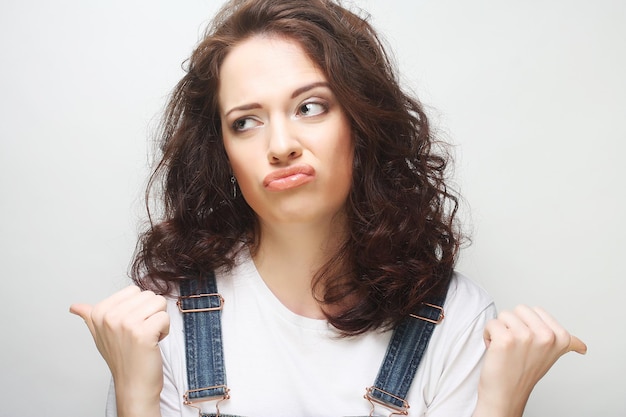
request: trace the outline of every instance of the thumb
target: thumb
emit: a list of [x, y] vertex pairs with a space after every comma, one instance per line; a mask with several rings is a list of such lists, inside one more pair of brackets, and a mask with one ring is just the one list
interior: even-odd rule
[[94, 307], [88, 304], [84, 304], [76, 303], [77, 304], [72, 304], [69, 309], [70, 313], [80, 316], [85, 322], [89, 323], [91, 320], [91, 312], [93, 308]]
[[93, 337], [95, 337], [95, 333], [92, 322], [91, 317], [91, 313], [93, 309], [93, 305], [76, 303], [71, 305], [69, 311], [73, 314], [80, 316], [86, 324]]
[[581, 354], [586, 354], [587, 350], [587, 347], [585, 343], [575, 336], [572, 335], [571, 338], [569, 346], [567, 349], [567, 352], [573, 351], [578, 353]]

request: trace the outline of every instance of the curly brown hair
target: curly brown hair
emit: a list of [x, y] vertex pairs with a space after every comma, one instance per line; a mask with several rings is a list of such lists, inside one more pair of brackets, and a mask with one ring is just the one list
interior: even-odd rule
[[186, 74], [173, 91], [162, 125], [161, 160], [151, 178], [148, 190], [159, 188], [162, 192], [162, 214], [140, 238], [132, 270], [133, 279], [139, 286], [168, 294], [177, 280], [202, 277], [214, 269], [233, 267], [239, 248], [254, 245], [257, 222], [255, 214], [243, 198], [232, 198], [231, 169], [223, 146], [217, 96], [221, 63], [232, 48], [256, 34], [286, 37], [299, 43], [312, 61], [322, 70], [351, 123], [354, 152], [352, 187], [346, 206], [349, 230], [345, 241], [326, 265], [316, 273], [311, 290], [322, 289], [321, 306], [337, 306], [326, 313], [329, 322], [345, 335], [356, 335], [372, 329], [392, 327], [427, 300], [446, 291], [455, 264], [461, 236], [454, 221], [459, 201], [446, 184], [446, 167], [450, 158], [444, 146], [433, 137], [424, 110], [418, 101], [402, 90], [394, 67], [379, 38], [367, 19], [331, 0], [235, 0], [228, 3], [218, 14], [188, 61]]

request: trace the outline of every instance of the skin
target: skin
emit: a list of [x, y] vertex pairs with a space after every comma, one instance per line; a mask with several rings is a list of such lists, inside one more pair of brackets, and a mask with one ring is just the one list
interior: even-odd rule
[[[219, 100], [225, 148], [242, 193], [259, 218], [260, 232], [254, 261], [260, 274], [268, 286], [284, 304], [298, 314], [314, 318], [323, 318], [321, 310], [310, 289], [313, 274], [339, 244], [345, 229], [344, 205], [350, 188], [353, 152], [349, 120], [326, 83], [326, 78], [296, 43], [282, 38], [254, 37], [234, 47], [222, 64]], [[101, 354], [110, 368], [115, 383], [118, 417], [160, 416], [159, 396], [163, 385], [162, 360], [158, 344], [169, 332], [165, 298], [131, 285], [96, 305], [73, 304], [69, 311], [84, 319]], [[583, 354], [586, 350], [585, 344], [570, 334], [542, 309], [521, 306], [510, 312], [503, 312], [486, 326], [484, 336], [487, 350], [478, 388], [478, 403], [473, 417], [521, 417], [531, 390], [562, 354], [573, 350]]]
[[[351, 186], [353, 151], [350, 123], [327, 83], [326, 77], [295, 42], [286, 39], [257, 36], [243, 42], [231, 51], [222, 64], [219, 97], [224, 146], [243, 195], [259, 219], [260, 231], [254, 260], [260, 274], [268, 286], [287, 307], [300, 315], [320, 319], [324, 317], [318, 304], [311, 293], [311, 280], [316, 269], [320, 267], [342, 239], [345, 228], [344, 206]], [[300, 175], [300, 169], [311, 175]]]
[[104, 300], [94, 306], [86, 304], [73, 304], [70, 308], [70, 312], [83, 318], [91, 333], [99, 351], [109, 367], [114, 381], [117, 403], [117, 412], [119, 417], [149, 416], [160, 416], [160, 394], [163, 384], [162, 360], [158, 342], [168, 334], [170, 321], [166, 309], [166, 299], [149, 291], [141, 291], [137, 286], [129, 286]]
[[473, 417], [521, 417], [529, 397], [535, 385], [563, 354], [572, 351], [582, 354], [586, 353], [587, 347], [581, 340], [572, 335], [542, 308], [520, 305], [512, 311], [504, 311], [499, 314], [497, 319], [492, 320], [485, 326], [484, 337], [487, 350], [479, 382], [477, 405]]

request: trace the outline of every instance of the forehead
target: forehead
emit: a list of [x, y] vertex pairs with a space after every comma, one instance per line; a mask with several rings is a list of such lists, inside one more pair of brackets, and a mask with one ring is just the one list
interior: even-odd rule
[[308, 56], [298, 42], [288, 38], [272, 36], [255, 36], [244, 41], [233, 47], [221, 64], [218, 96], [221, 110], [228, 106], [240, 104], [247, 101], [257, 101], [261, 99], [274, 97], [280, 94], [290, 93], [303, 85], [314, 82], [327, 81], [323, 72]]

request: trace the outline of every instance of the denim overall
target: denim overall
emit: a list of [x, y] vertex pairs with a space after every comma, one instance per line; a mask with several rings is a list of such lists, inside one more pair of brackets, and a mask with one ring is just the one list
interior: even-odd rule
[[[226, 382], [221, 327], [221, 312], [224, 300], [217, 291], [215, 276], [212, 272], [206, 279], [196, 280], [185, 280], [180, 285], [180, 295], [177, 305], [183, 314], [187, 365], [188, 390], [184, 395], [184, 403], [193, 407], [196, 402], [218, 400], [215, 413], [206, 414], [199, 411], [200, 417], [237, 417], [219, 414], [219, 401], [230, 398]], [[364, 397], [372, 404], [372, 414], [374, 409], [374, 402], [392, 410], [391, 415], [407, 415], [409, 406], [405, 399], [435, 326], [443, 320], [444, 316], [442, 307], [445, 300], [445, 295], [439, 299], [433, 300], [433, 304], [424, 303], [416, 313], [407, 318], [396, 327], [389, 344], [374, 385], [367, 389]]]

